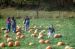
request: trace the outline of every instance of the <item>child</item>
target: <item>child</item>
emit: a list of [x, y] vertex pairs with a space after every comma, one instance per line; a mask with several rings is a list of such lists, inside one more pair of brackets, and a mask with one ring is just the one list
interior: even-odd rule
[[55, 31], [55, 28], [54, 30], [53, 25], [49, 27], [48, 30], [48, 38], [53, 36]]
[[8, 28], [6, 28], [8, 32], [10, 32], [11, 26], [11, 21], [9, 16], [6, 21], [6, 27]]
[[12, 28], [12, 30], [15, 34], [16, 32], [16, 19], [15, 21], [14, 17], [12, 17], [12, 24], [11, 22]]
[[26, 31], [30, 30], [29, 29], [30, 19], [27, 15], [24, 22], [24, 23]]

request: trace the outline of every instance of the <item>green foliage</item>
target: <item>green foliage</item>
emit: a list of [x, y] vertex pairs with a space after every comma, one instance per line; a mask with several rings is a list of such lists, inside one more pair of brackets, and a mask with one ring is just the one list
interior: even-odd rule
[[[74, 7], [71, 5], [73, 5], [72, 1], [73, 3], [73, 0], [70, 0], [69, 4], [68, 1], [68, 0], [67, 1], [63, 0], [64, 1], [58, 0], [0, 0], [0, 6], [5, 6], [3, 7], [11, 6], [11, 8], [13, 4], [15, 8], [16, 7], [18, 6], [18, 8], [23, 7], [24, 8], [28, 5], [27, 9], [29, 6], [37, 8], [35, 7], [37, 6], [38, 7], [39, 4], [41, 10], [42, 9], [50, 9], [52, 7], [53, 8], [58, 7], [56, 8], [62, 7], [60, 8], [64, 7], [65, 8], [66, 6], [67, 10], [69, 6], [69, 8]], [[33, 6], [34, 5], [36, 6]]]

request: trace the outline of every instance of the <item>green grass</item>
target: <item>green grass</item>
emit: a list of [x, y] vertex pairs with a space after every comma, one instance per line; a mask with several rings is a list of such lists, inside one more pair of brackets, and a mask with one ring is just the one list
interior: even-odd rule
[[[38, 37], [32, 38], [34, 37], [30, 37], [30, 34], [32, 33], [26, 32], [24, 30], [21, 32], [27, 36], [27, 38], [21, 39], [19, 40], [21, 43], [22, 44], [18, 47], [13, 46], [15, 47], [9, 47], [7, 46], [3, 48], [0, 48], [1, 49], [44, 49], [47, 47], [45, 46], [51, 45], [53, 49], [65, 49], [63, 48], [67, 45], [71, 45], [69, 46], [75, 47], [75, 18], [71, 18], [73, 19], [31, 19], [30, 27], [32, 27], [34, 23], [37, 27], [42, 26], [43, 26], [43, 30], [44, 29], [51, 24], [53, 24], [55, 28], [56, 32], [54, 33], [58, 33], [62, 34], [63, 37], [58, 39], [53, 38], [53, 37], [48, 40], [51, 40], [51, 43], [47, 44], [40, 44], [38, 43], [39, 39], [36, 38]], [[6, 23], [5, 20], [6, 19], [0, 19], [0, 28], [5, 27], [6, 24], [4, 23]], [[17, 25], [19, 25], [23, 27], [23, 19], [17, 19]], [[60, 41], [63, 41], [67, 44], [63, 46], [59, 46], [55, 45], [58, 44], [56, 43]], [[4, 42], [2, 41], [6, 42], [6, 41], [3, 35], [4, 35], [4, 31], [3, 30], [1, 34], [2, 38], [1, 40], [0, 38], [0, 42]], [[14, 38], [16, 37], [15, 33], [10, 32], [9, 35], [15, 40], [13, 41], [17, 40]], [[31, 46], [28, 46], [28, 42], [32, 42], [35, 44]], [[48, 39], [47, 36], [45, 36], [44, 39]], [[46, 34], [47, 33], [47, 29], [45, 33]], [[62, 26], [57, 26], [60, 25]], [[22, 29], [23, 29], [23, 28], [22, 27]], [[38, 31], [38, 33], [39, 33], [39, 32]]]

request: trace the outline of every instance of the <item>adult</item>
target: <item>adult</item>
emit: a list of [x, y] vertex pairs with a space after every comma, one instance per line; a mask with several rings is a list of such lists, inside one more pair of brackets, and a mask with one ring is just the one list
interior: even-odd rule
[[12, 25], [12, 31], [16, 33], [16, 21], [13, 16], [11, 20], [12, 20], [11, 27]]
[[29, 29], [30, 19], [27, 15], [24, 21], [25, 29], [27, 32]]

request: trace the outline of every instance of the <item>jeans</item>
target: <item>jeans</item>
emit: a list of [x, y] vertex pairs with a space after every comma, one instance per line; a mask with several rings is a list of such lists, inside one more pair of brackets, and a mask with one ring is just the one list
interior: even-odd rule
[[11, 24], [7, 24], [6, 26], [8, 31], [10, 31], [11, 27]]
[[25, 24], [25, 30], [28, 31], [29, 29], [29, 24]]
[[16, 25], [12, 25], [12, 30], [15, 34], [16, 30]]

